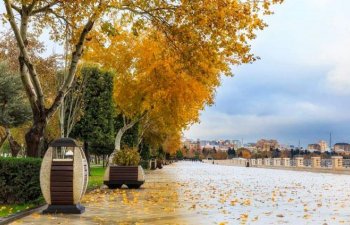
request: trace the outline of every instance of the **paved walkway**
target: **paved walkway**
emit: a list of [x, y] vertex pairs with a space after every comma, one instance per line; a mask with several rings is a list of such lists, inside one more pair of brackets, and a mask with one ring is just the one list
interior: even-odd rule
[[48, 215], [34, 214], [12, 224], [70, 224], [74, 225], [87, 224], [265, 224], [350, 224], [350, 176], [307, 172], [276, 170], [215, 165], [196, 162], [179, 162], [147, 174], [147, 182], [142, 189], [136, 190], [121, 189], [112, 191], [108, 190], [97, 190], [85, 196], [83, 203], [86, 207], [86, 212], [81, 215]]

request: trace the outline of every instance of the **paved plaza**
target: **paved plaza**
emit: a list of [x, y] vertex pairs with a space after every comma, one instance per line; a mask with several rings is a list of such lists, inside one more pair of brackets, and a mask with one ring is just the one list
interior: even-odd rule
[[89, 224], [293, 224], [328, 224], [350, 224], [350, 175], [329, 174], [241, 167], [214, 165], [196, 162], [179, 162], [155, 171], [147, 172], [145, 185], [140, 190], [131, 190], [127, 189], [111, 190], [102, 189], [91, 192], [84, 197], [83, 204], [86, 208], [86, 212], [81, 215], [43, 215], [36, 213], [11, 224], [70, 224], [74, 225]]

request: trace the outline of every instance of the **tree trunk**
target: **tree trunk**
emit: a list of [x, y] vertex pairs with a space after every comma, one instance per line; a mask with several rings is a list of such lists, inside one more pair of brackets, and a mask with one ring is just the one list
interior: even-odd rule
[[8, 134], [6, 132], [5, 135], [1, 137], [0, 138], [0, 150], [2, 146], [7, 138]]
[[121, 148], [121, 140], [123, 135], [127, 129], [126, 130], [124, 126], [123, 128], [119, 129], [119, 130], [116, 136], [115, 141], [115, 148], [113, 152], [111, 154], [109, 158], [109, 160], [108, 164], [111, 165], [113, 164], [113, 160], [114, 156], [118, 150], [119, 152]]
[[61, 138], [67, 137], [65, 135], [65, 122], [64, 124], [65, 117], [65, 109], [64, 98], [62, 98], [62, 100], [59, 112], [60, 112], [59, 120], [60, 126], [60, 130]]
[[30, 129], [26, 134], [25, 136], [26, 144], [26, 153], [28, 157], [39, 157], [40, 155], [40, 150], [39, 152], [40, 147], [40, 143], [43, 137], [45, 128], [46, 128], [46, 122], [38, 121], [40, 122], [34, 122], [33, 126]]
[[125, 131], [122, 127], [118, 132], [115, 139], [115, 148], [114, 152], [119, 151], [121, 148], [121, 141], [122, 137], [125, 132]]
[[18, 153], [20, 152], [21, 148], [20, 144], [16, 141], [15, 140], [11, 134], [9, 128], [6, 128], [7, 137], [10, 147], [12, 157], [17, 157]]

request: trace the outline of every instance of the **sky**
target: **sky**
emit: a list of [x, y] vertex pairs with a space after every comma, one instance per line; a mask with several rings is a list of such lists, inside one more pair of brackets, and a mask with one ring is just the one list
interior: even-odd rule
[[346, 0], [287, 0], [282, 4], [274, 7], [275, 14], [265, 19], [269, 26], [263, 31], [258, 33], [258, 37], [252, 44], [252, 51], [262, 59], [250, 65], [244, 65], [232, 69], [235, 77], [222, 79], [222, 86], [217, 90], [215, 105], [206, 108], [200, 117], [201, 123], [192, 126], [184, 132], [185, 137], [195, 139], [243, 139], [244, 143], [255, 142], [260, 138], [275, 139], [284, 144], [298, 145], [299, 139], [302, 146], [317, 142], [322, 139], [329, 141], [330, 132], [332, 132], [332, 142], [350, 142], [350, 36], [349, 15], [350, 1]]
[[[350, 33], [350, 15], [348, 11], [350, 4], [350, 0], [287, 0], [282, 4], [274, 7], [275, 14], [264, 19], [270, 25], [263, 31], [258, 33], [257, 39], [252, 42], [252, 52], [262, 59], [254, 63], [232, 68], [235, 77], [222, 78], [222, 86], [217, 90], [215, 104], [201, 112], [200, 123], [192, 126], [183, 133], [186, 138], [211, 140], [218, 139], [243, 139], [244, 143], [255, 142], [260, 138], [275, 139], [284, 144], [297, 145], [299, 141], [303, 147], [310, 143], [315, 143], [322, 139], [328, 141], [330, 132], [332, 132], [332, 142], [350, 142]], [[58, 45], [48, 42], [48, 34], [40, 38], [48, 44], [48, 53], [59, 52], [63, 49]], [[0, 13], [4, 13], [4, 5], [0, 3]]]

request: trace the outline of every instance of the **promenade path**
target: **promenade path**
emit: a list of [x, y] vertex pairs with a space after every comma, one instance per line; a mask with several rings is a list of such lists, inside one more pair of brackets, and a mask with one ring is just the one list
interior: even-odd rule
[[147, 173], [147, 183], [139, 190], [122, 189], [118, 190], [97, 190], [88, 194], [84, 197], [83, 203], [86, 207], [86, 212], [81, 215], [43, 215], [36, 213], [11, 224], [70, 224], [74, 225], [87, 224], [236, 224], [289, 224], [293, 225], [310, 224], [332, 225], [337, 224], [350, 224], [350, 175], [329, 174], [241, 167], [214, 165], [196, 162], [179, 162], [158, 170]]

